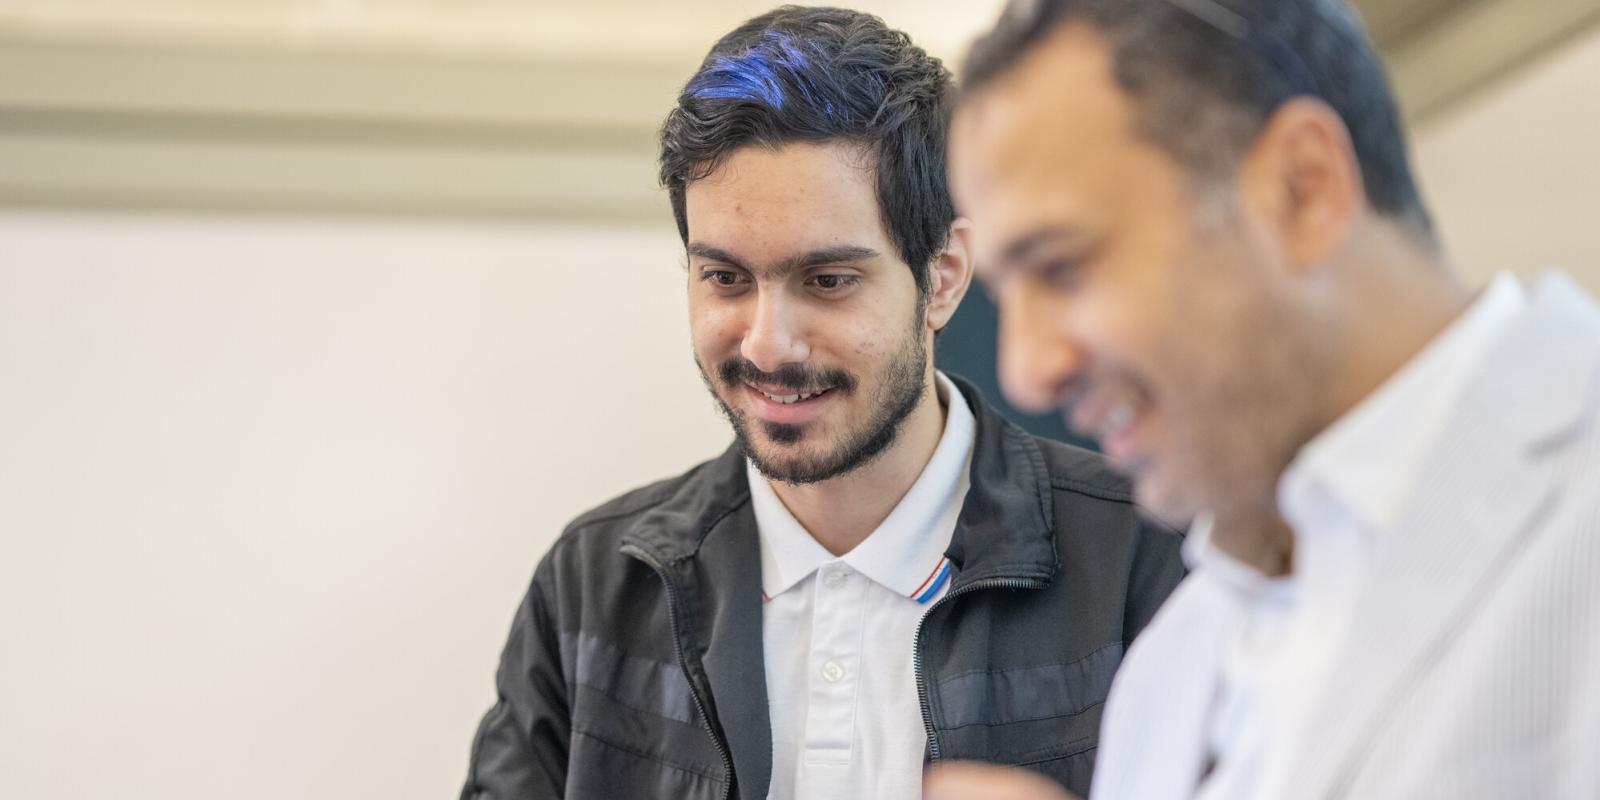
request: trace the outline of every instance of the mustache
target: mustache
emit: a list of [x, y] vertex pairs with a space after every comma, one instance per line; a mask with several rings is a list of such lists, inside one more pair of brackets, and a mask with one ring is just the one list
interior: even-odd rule
[[761, 370], [748, 360], [741, 358], [729, 358], [718, 367], [718, 376], [724, 384], [732, 386], [742, 383], [752, 383], [803, 392], [826, 388], [848, 392], [856, 387], [856, 377], [841, 369], [817, 367], [801, 363], [781, 364], [776, 370], [769, 372]]

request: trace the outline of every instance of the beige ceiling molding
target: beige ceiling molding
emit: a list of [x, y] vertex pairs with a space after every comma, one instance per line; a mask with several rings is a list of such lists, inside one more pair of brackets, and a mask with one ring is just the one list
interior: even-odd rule
[[[697, 60], [716, 37], [756, 13], [781, 4], [778, 0], [437, 0], [64, 0], [0, 0], [0, 37], [18, 40], [63, 38], [114, 46], [131, 44], [178, 50], [202, 48], [292, 52], [297, 54], [350, 53], [420, 59], [521, 60], [529, 55], [606, 62]], [[962, 53], [973, 35], [996, 18], [1004, 0], [853, 0], [847, 6], [879, 15], [936, 55], [950, 59]]]
[[1430, 0], [1433, 6], [1446, 5], [1445, 13], [1428, 16], [1426, 26], [1406, 32], [1386, 45], [1385, 57], [1403, 109], [1413, 124], [1421, 124], [1496, 81], [1515, 74], [1515, 70], [1600, 22], [1600, 0]]
[[655, 178], [654, 133], [691, 67], [680, 64], [577, 64], [557, 60], [483, 63], [202, 51], [185, 52], [82, 46], [0, 45], [0, 204], [416, 214], [546, 218], [665, 219], [667, 212]]
[[[669, 214], [656, 180], [654, 132], [705, 47], [704, 30], [722, 30], [758, 7], [730, 0], [692, 0], [683, 4], [456, 2], [264, 2], [12, 2], [0, 11], [0, 205], [232, 210], [664, 221]], [[1358, 0], [1390, 64], [1402, 105], [1413, 122], [1424, 121], [1600, 19], [1600, 0]], [[982, 3], [941, 4], [933, 0], [877, 0], [864, 6], [951, 52], [993, 15]]]

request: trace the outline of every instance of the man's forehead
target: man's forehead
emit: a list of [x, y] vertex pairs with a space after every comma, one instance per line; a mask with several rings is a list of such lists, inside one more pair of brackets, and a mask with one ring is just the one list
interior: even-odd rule
[[959, 210], [974, 219], [985, 255], [993, 256], [1017, 237], [1033, 235], [1038, 229], [1074, 220], [1091, 211], [1101, 193], [1117, 190], [1120, 159], [1139, 146], [1128, 98], [1112, 78], [1109, 47], [1091, 27], [1068, 22], [1032, 49], [1020, 62], [964, 102], [953, 126], [952, 174]]
[[685, 202], [691, 227], [695, 225], [698, 210], [708, 209], [730, 216], [725, 221], [764, 225], [784, 217], [822, 215], [843, 220], [878, 206], [872, 172], [861, 165], [854, 145], [797, 143], [778, 146], [746, 145], [732, 151], [705, 176], [689, 182], [685, 188]]
[[699, 243], [702, 254], [713, 249], [737, 258], [728, 262], [753, 267], [793, 260], [814, 252], [851, 245], [882, 253], [889, 251], [889, 237], [880, 213], [873, 173], [863, 165], [855, 142], [789, 143], [778, 147], [751, 145], [734, 150], [712, 173], [687, 185], [685, 195], [685, 217], [691, 243]]
[[[1011, 260], [1021, 240], [1040, 238], [1043, 234], [1074, 230], [1097, 215], [1116, 188], [1116, 167], [1108, 160], [1070, 164], [1071, 159], [1057, 159], [1049, 164], [1041, 160], [1019, 160], [997, 151], [995, 161], [965, 171], [956, 179], [958, 211], [973, 221], [975, 242], [979, 252], [978, 269], [982, 273], [1002, 259]], [[973, 159], [981, 162], [985, 156], [978, 154]]]
[[789, 177], [815, 175], [826, 175], [831, 180], [847, 177], [870, 184], [875, 176], [873, 159], [861, 144], [840, 139], [831, 139], [818, 142], [801, 141], [772, 143], [752, 142], [741, 144], [725, 152], [701, 175], [687, 182], [686, 189], [714, 188], [777, 176]]
[[1031, 49], [1019, 62], [976, 93], [962, 108], [952, 136], [982, 142], [1000, 166], [1024, 167], [1042, 157], [1057, 160], [1082, 154], [1084, 147], [1125, 143], [1133, 133], [1130, 99], [1114, 79], [1110, 47], [1096, 31], [1085, 24], [1067, 22]]

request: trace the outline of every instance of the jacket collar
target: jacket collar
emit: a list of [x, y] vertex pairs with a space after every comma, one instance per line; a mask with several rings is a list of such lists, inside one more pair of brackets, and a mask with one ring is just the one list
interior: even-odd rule
[[936, 387], [941, 405], [945, 407], [943, 430], [933, 453], [915, 481], [871, 534], [844, 555], [835, 558], [795, 519], [770, 483], [753, 465], [746, 466], [752, 504], [759, 531], [764, 599], [772, 599], [789, 590], [826, 564], [839, 560], [880, 586], [924, 604], [931, 602], [939, 593], [950, 571], [946, 553], [970, 482], [971, 455], [975, 438], [975, 418], [968, 402], [945, 374], [936, 373]]
[[1529, 310], [1505, 332], [1472, 378], [1423, 463], [1422, 478], [1399, 510], [1395, 532], [1378, 543], [1373, 569], [1353, 617], [1350, 642], [1334, 666], [1312, 723], [1318, 745], [1307, 749], [1284, 775], [1293, 776], [1296, 796], [1343, 796], [1389, 708], [1402, 701], [1411, 683], [1422, 677], [1499, 575], [1543, 529], [1534, 524], [1537, 510], [1557, 497], [1562, 487], [1559, 453], [1593, 423], [1600, 386], [1600, 310], [1566, 278], [1554, 275], [1540, 283]]
[[1032, 436], [999, 414], [970, 383], [958, 378], [954, 381], [975, 413], [976, 431], [969, 487], [947, 555], [957, 571], [950, 590], [950, 595], [977, 581], [998, 578], [1024, 579], [1046, 584], [1058, 569], [1051, 477], [1042, 449]]

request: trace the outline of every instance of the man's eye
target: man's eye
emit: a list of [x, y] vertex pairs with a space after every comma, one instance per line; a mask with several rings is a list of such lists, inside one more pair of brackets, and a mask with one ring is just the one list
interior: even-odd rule
[[1042, 280], [1051, 285], [1059, 288], [1068, 289], [1073, 288], [1078, 282], [1081, 275], [1081, 262], [1075, 259], [1061, 258], [1042, 262], [1038, 267], [1035, 272]]
[[734, 272], [726, 270], [706, 270], [703, 274], [703, 279], [714, 283], [720, 286], [735, 286], [739, 281], [739, 276]]
[[834, 290], [846, 287], [852, 285], [857, 279], [851, 276], [830, 274], [817, 275], [813, 280], [818, 287], [824, 290]]

